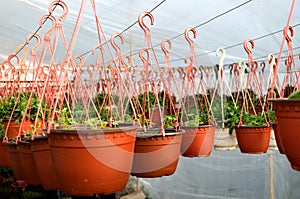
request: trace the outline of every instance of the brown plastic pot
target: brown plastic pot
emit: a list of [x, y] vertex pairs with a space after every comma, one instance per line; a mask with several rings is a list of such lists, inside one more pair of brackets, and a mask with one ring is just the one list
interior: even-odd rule
[[272, 128], [273, 127], [263, 126], [241, 126], [235, 128], [238, 144], [239, 147], [242, 153], [257, 154], [265, 153], [267, 152], [270, 140], [270, 135]]
[[277, 123], [272, 123], [272, 127], [274, 132], [275, 138], [275, 139], [277, 146], [278, 149], [281, 154], [285, 154], [284, 149], [284, 147], [280, 137], [280, 133], [279, 132]]
[[58, 190], [60, 189], [58, 184], [56, 175], [53, 162], [52, 159], [50, 148], [48, 141], [48, 137], [46, 136], [37, 136], [39, 137], [35, 137], [33, 141], [31, 141], [31, 148], [34, 160], [36, 171], [40, 180], [41, 184], [45, 190]]
[[52, 158], [59, 186], [66, 194], [81, 196], [90, 196], [96, 194], [109, 194], [117, 192], [125, 188], [127, 184], [132, 166], [136, 131], [136, 127], [132, 127], [128, 127], [93, 130], [60, 130], [54, 129], [50, 131], [49, 142]]
[[[25, 131], [33, 129], [31, 127], [34, 123], [33, 121], [27, 120], [24, 121], [22, 127], [20, 122], [17, 124], [15, 124], [15, 121], [11, 120], [13, 121], [7, 122], [9, 121], [4, 121], [4, 127], [5, 131], [7, 128], [7, 138], [10, 139], [16, 138], [19, 134], [19, 131], [21, 127], [21, 135], [24, 134]], [[8, 129], [7, 127], [8, 125]]]
[[166, 135], [156, 134], [148, 133], [150, 134], [137, 135], [135, 145], [135, 149], [133, 165], [132, 169], [131, 174], [138, 177], [148, 178], [152, 178], [172, 175], [176, 170], [180, 154], [180, 150], [182, 139], [182, 131], [178, 132], [171, 130], [166, 130]]
[[0, 167], [10, 167], [10, 164], [9, 155], [6, 143], [5, 143], [1, 141], [0, 142]]
[[18, 180], [25, 180], [24, 173], [22, 169], [21, 162], [20, 163], [19, 153], [17, 149], [17, 144], [14, 142], [9, 142], [7, 143], [6, 143], [8, 151], [10, 162], [11, 167], [13, 171], [14, 177]]
[[36, 169], [32, 151], [31, 148], [31, 143], [29, 142], [25, 142], [21, 141], [23, 142], [18, 142], [17, 147], [18, 152], [21, 166], [23, 172], [24, 178], [28, 184], [34, 185], [38, 185], [40, 184], [40, 180]]
[[194, 127], [192, 126], [183, 126], [181, 127], [185, 132], [182, 139], [181, 150], [182, 156], [189, 157], [203, 157], [208, 156], [211, 154], [213, 147], [214, 143], [215, 127], [214, 125], [205, 125], [203, 126]]
[[280, 138], [282, 142], [285, 153], [293, 169], [300, 171], [300, 131], [299, 133], [300, 125], [300, 100], [274, 99], [276, 100], [271, 100], [274, 109], [278, 127], [279, 131]]

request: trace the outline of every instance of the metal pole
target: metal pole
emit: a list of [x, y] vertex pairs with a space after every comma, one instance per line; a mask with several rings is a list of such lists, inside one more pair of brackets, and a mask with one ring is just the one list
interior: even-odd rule
[[269, 158], [269, 181], [270, 179], [269, 183], [270, 189], [269, 192], [270, 190], [270, 199], [274, 199], [274, 173], [273, 160], [272, 155], [273, 151], [272, 151], [268, 154]]

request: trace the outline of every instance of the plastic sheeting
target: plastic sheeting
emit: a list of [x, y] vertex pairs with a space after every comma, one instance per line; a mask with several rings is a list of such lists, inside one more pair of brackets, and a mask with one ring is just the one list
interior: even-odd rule
[[242, 154], [238, 148], [236, 150], [230, 151], [220, 151], [214, 150], [210, 157], [200, 158], [189, 158], [181, 157], [179, 163], [178, 167], [174, 175], [166, 177], [150, 179], [143, 179], [151, 184], [151, 197], [154, 199], [217, 199], [225, 198], [232, 199], [242, 198], [253, 199], [272, 199], [270, 189], [270, 176], [273, 175], [273, 193], [274, 199], [296, 199], [300, 198], [300, 172], [295, 171], [291, 168], [287, 158], [276, 150], [270, 150], [265, 154], [252, 155], [248, 154]]
[[[218, 58], [215, 54], [215, 50], [220, 47], [227, 48], [227, 56], [224, 60], [225, 64], [238, 62], [242, 59], [247, 60], [247, 55], [244, 50], [242, 43], [249, 38], [253, 39], [270, 34], [255, 41], [255, 48], [253, 52], [253, 59], [266, 60], [269, 53], [278, 53], [283, 37], [282, 31], [287, 22], [292, 1], [274, 0], [254, 0], [215, 19], [213, 18], [247, 1], [233, 0], [229, 1], [205, 0], [189, 0], [185, 1], [177, 0], [166, 0], [152, 12], [155, 19], [154, 25], [150, 27], [152, 40], [160, 62], [163, 62], [163, 54], [159, 45], [162, 40], [172, 38], [171, 63], [175, 66], [184, 65], [183, 60], [188, 55], [189, 47], [182, 34], [187, 27], [201, 25], [196, 28], [198, 35], [194, 42], [199, 65], [213, 65], [218, 63]], [[36, 30], [39, 26], [39, 18], [48, 12], [48, 6], [52, 0], [1, 0], [0, 5], [1, 9], [0, 16], [0, 61], [4, 60], [9, 54], [14, 53], [16, 47], [25, 43], [26, 36]], [[161, 0], [146, 1], [134, 0], [112, 0], [108, 1], [96, 1], [97, 12], [107, 39], [116, 32], [121, 32], [137, 21], [138, 15], [144, 11], [149, 11], [159, 4]], [[81, 29], [73, 56], [84, 53], [92, 49], [97, 43], [96, 27], [90, 2], [88, 1]], [[144, 34], [139, 26], [136, 24], [124, 32], [125, 44], [121, 46], [122, 53], [129, 53], [131, 44], [135, 52], [144, 47]], [[64, 0], [69, 8], [69, 14], [67, 20], [63, 23], [65, 34], [70, 38], [80, 6], [81, 0]], [[300, 41], [300, 31], [299, 27], [300, 17], [299, 10], [300, 2], [296, 1], [295, 8], [292, 16], [290, 25], [294, 26], [293, 46], [295, 50], [295, 54], [299, 53]], [[56, 60], [59, 64], [63, 57], [63, 47], [57, 54]], [[50, 26], [47, 22], [38, 34], [43, 35]], [[55, 15], [57, 15], [62, 11], [58, 9]], [[139, 64], [137, 55], [135, 65]], [[145, 18], [146, 24], [149, 24], [149, 20]], [[107, 60], [111, 59], [107, 53]], [[284, 50], [288, 49], [285, 44]], [[90, 53], [84, 57], [88, 58]]]

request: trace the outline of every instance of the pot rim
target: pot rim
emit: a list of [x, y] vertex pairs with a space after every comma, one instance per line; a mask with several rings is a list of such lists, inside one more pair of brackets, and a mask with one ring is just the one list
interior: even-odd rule
[[270, 124], [270, 126], [265, 125], [263, 126], [251, 126], [243, 125], [239, 127], [237, 126], [234, 127], [237, 128], [244, 128], [242, 129], [249, 128], [272, 128]]

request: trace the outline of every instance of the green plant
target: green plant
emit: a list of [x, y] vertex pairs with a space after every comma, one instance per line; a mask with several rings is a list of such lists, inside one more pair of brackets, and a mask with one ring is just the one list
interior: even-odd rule
[[64, 129], [74, 129], [74, 126], [71, 126], [77, 124], [77, 123], [71, 116], [70, 112], [68, 108], [64, 108], [61, 110], [57, 110], [56, 112], [58, 115], [58, 117], [56, 121], [54, 122], [58, 125]]
[[186, 120], [184, 120], [184, 124], [187, 126], [195, 126], [208, 125], [210, 120], [213, 118], [207, 113], [204, 103], [198, 113], [196, 113], [196, 110], [190, 111], [192, 112], [187, 115], [188, 116]]
[[164, 127], [167, 128], [171, 128], [175, 126], [175, 122], [177, 121], [177, 117], [176, 119], [175, 115], [171, 114], [173, 115], [166, 115], [164, 118]]
[[300, 90], [296, 90], [298, 91], [295, 91], [288, 96], [288, 100], [296, 99], [300, 99]]
[[28, 103], [30, 103], [29, 108], [26, 113], [26, 117], [25, 119], [35, 120], [37, 114], [42, 117], [42, 110], [38, 111], [39, 104], [42, 103], [42, 107], [44, 107], [44, 101], [40, 102], [36, 94], [32, 94], [32, 97], [30, 101], [30, 94], [32, 93], [24, 93], [26, 94], [20, 93], [18, 93], [14, 96], [12, 96], [8, 98], [2, 98], [2, 100], [0, 106], [0, 114], [3, 120], [9, 120], [12, 115], [12, 120], [17, 124], [22, 120], [23, 116], [25, 113]]
[[266, 122], [265, 113], [255, 114], [251, 114], [247, 112], [243, 112], [242, 120], [242, 124], [248, 126], [262, 126], [266, 125]]
[[225, 105], [225, 115], [224, 126], [227, 128], [229, 128], [229, 133], [231, 134], [234, 128], [238, 123], [240, 119], [240, 116], [241, 110], [240, 106], [235, 106], [233, 102], [232, 101], [228, 101]]

